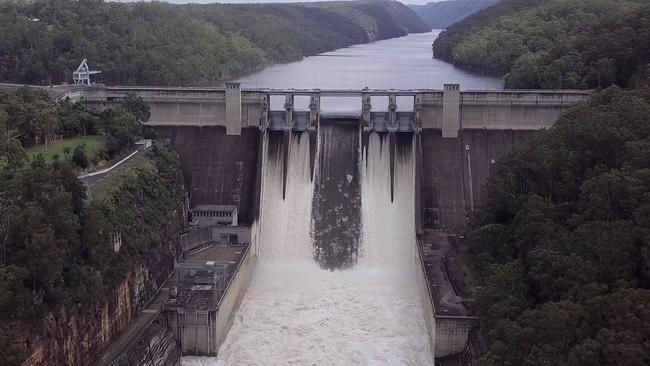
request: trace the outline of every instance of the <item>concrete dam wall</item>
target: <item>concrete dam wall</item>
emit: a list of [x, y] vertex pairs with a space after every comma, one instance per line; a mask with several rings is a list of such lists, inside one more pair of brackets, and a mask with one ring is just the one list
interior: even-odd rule
[[502, 156], [520, 145], [527, 143], [534, 134], [535, 130], [509, 130], [465, 129], [460, 131], [458, 138], [443, 138], [441, 130], [427, 129], [421, 132], [422, 155], [421, 198], [423, 227], [452, 230], [465, 228], [472, 218], [472, 212], [482, 207], [487, 200], [486, 183], [495, 162]]
[[[422, 225], [435, 228], [458, 229], [466, 227], [472, 211], [481, 207], [486, 201], [486, 181], [496, 160], [517, 146], [527, 143], [534, 134], [535, 130], [510, 130], [466, 129], [459, 131], [459, 138], [443, 138], [441, 129], [423, 129], [419, 135], [421, 160], [421, 209]], [[233, 204], [239, 207], [239, 219], [242, 224], [251, 224], [255, 219], [259, 202], [259, 176], [262, 133], [257, 128], [245, 128], [240, 136], [228, 136], [224, 127], [189, 127], [155, 126], [154, 129], [160, 137], [167, 138], [180, 154], [186, 185], [189, 189], [191, 206], [202, 204]], [[315, 136], [311, 132], [311, 170], [314, 170]], [[388, 140], [405, 134], [387, 134], [386, 139], [387, 150], [391, 146]], [[272, 132], [276, 139], [285, 139], [285, 132]], [[283, 149], [289, 145], [278, 143], [275, 147]], [[364, 133], [365, 145], [369, 133]]]
[[186, 186], [189, 192], [191, 207], [202, 204], [238, 205], [239, 220], [240, 224], [251, 224], [255, 219], [259, 194], [258, 179], [260, 146], [261, 142], [260, 131], [256, 128], [244, 128], [239, 136], [227, 135], [225, 127], [215, 126], [189, 126], [185, 127], [171, 126], [155, 126], [155, 130], [159, 137], [168, 139], [179, 153]]
[[[465, 228], [474, 210], [482, 206], [486, 198], [485, 185], [494, 161], [517, 146], [528, 141], [535, 131], [552, 126], [562, 113], [575, 104], [587, 99], [591, 93], [584, 91], [461, 91], [459, 85], [446, 85], [444, 90], [241, 90], [238, 84], [228, 84], [226, 88], [105, 87], [71, 91], [68, 96], [81, 101], [94, 108], [101, 109], [116, 105], [129, 93], [135, 92], [150, 105], [152, 114], [148, 123], [163, 137], [168, 138], [180, 153], [187, 187], [190, 191], [191, 204], [238, 204], [240, 222], [249, 224], [255, 219], [258, 198], [262, 131], [310, 131], [311, 168], [313, 172], [315, 151], [317, 146], [315, 132], [321, 119], [333, 114], [320, 108], [322, 98], [357, 98], [359, 111], [346, 115], [358, 121], [358, 127], [365, 132], [412, 132], [418, 134], [421, 205], [418, 209], [422, 226], [453, 229]], [[378, 111], [373, 106], [377, 98], [388, 98], [387, 110]], [[309, 105], [300, 109], [298, 98], [308, 98]], [[274, 97], [284, 101], [281, 107], [271, 105]]]
[[[100, 109], [118, 105], [128, 93], [135, 93], [151, 106], [151, 117], [147, 124], [159, 126], [225, 126], [229, 135], [238, 135], [243, 128], [256, 127], [262, 130], [311, 130], [317, 127], [321, 114], [331, 112], [323, 107], [325, 98], [347, 98], [355, 100], [358, 105], [354, 108], [364, 130], [410, 132], [425, 129], [442, 129], [444, 137], [455, 138], [461, 129], [497, 129], [534, 130], [550, 127], [562, 113], [576, 103], [583, 101], [591, 94], [586, 91], [541, 91], [519, 90], [485, 91], [461, 91], [458, 84], [446, 85], [444, 90], [419, 89], [415, 90], [295, 90], [253, 89], [241, 90], [238, 84], [228, 84], [226, 88], [100, 87], [71, 92], [61, 96], [79, 100], [91, 107]], [[377, 108], [381, 97], [388, 101], [386, 108]], [[300, 99], [308, 99], [308, 105], [300, 105]], [[271, 103], [279, 98], [282, 103]]]

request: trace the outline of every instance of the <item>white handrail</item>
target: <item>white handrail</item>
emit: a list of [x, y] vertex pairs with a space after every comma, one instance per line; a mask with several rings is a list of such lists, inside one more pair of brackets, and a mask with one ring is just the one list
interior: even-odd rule
[[129, 159], [133, 156], [138, 153], [138, 150], [136, 150], [112, 166], [108, 168], [101, 170], [85, 174], [78, 176], [78, 179], [81, 179], [107, 173], [108, 172], [117, 167]]

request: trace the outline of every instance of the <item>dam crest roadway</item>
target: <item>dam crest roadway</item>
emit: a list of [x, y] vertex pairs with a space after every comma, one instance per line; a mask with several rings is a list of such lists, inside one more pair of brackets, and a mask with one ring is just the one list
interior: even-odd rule
[[[195, 126], [199, 127], [224, 126], [228, 135], [240, 135], [242, 128], [257, 127], [263, 130], [307, 131], [316, 129], [321, 117], [357, 119], [365, 131], [386, 132], [419, 132], [425, 129], [440, 129], [444, 138], [456, 138], [460, 129], [537, 130], [550, 127], [566, 109], [589, 98], [590, 91], [565, 90], [551, 91], [512, 90], [462, 91], [459, 84], [445, 84], [443, 90], [424, 89], [402, 90], [347, 90], [241, 89], [239, 83], [228, 83], [225, 88], [116, 87], [99, 87], [75, 89], [59, 95], [60, 99], [70, 97], [98, 110], [118, 105], [128, 93], [137, 93], [151, 108], [151, 116], [147, 124], [154, 126]], [[300, 108], [297, 99], [308, 99], [308, 108]], [[384, 110], [372, 108], [374, 104], [381, 104], [382, 97], [386, 106]], [[279, 98], [282, 104], [274, 103]]]

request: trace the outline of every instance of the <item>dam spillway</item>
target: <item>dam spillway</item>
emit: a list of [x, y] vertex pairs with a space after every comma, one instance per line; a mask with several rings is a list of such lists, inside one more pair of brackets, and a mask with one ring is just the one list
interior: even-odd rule
[[338, 121], [334, 123], [325, 121], [321, 125], [318, 132], [318, 149], [312, 209], [311, 225], [312, 229], [311, 233], [314, 246], [314, 259], [323, 268], [332, 270], [350, 268], [357, 264], [359, 255], [361, 236], [361, 214], [360, 149], [359, 128], [355, 121]]
[[370, 132], [362, 134], [363, 139], [362, 168], [362, 243], [360, 261], [362, 265], [382, 267], [405, 271], [413, 265], [416, 239], [415, 212], [416, 185], [415, 164], [416, 148], [414, 143], [416, 136], [410, 133], [394, 134]]
[[[252, 280], [230, 332], [221, 348], [217, 359], [185, 358], [185, 365], [266, 364], [431, 364], [433, 360], [418, 291], [416, 274], [412, 265], [415, 245], [414, 204], [414, 167], [412, 134], [399, 139], [393, 145], [398, 154], [392, 164], [388, 134], [362, 133], [353, 121], [332, 123], [322, 120], [315, 139], [310, 139], [308, 132], [284, 134], [276, 132], [268, 132], [264, 139], [264, 151], [258, 249], [259, 256]], [[310, 155], [310, 140], [317, 140], [316, 156]], [[310, 159], [316, 160], [312, 173]]]

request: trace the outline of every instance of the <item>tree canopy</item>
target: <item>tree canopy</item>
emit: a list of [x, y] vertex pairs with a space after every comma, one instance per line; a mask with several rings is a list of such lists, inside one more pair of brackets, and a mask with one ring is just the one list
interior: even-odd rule
[[25, 1], [12, 0], [0, 2], [0, 81], [41, 84], [72, 82], [72, 73], [85, 57], [94, 69], [102, 70], [101, 79], [107, 84], [140, 85], [207, 85], [252, 71], [272, 62], [284, 62], [353, 44], [405, 35], [409, 32], [425, 32], [429, 28], [412, 10], [395, 1], [286, 4], [247, 4], [243, 5], [205, 4], [176, 5], [158, 2], [140, 2], [124, 3], [87, 0], [45, 0]]
[[650, 3], [646, 0], [504, 0], [496, 5], [467, 18], [451, 27], [434, 42], [434, 55], [465, 69], [483, 74], [505, 75], [505, 88], [556, 89], [574, 88], [579, 89], [603, 88], [613, 84], [631, 88], [641, 86], [649, 75], [650, 63]]
[[[161, 256], [163, 250], [170, 251], [164, 237], [170, 216], [184, 200], [185, 195], [179, 161], [172, 149], [158, 143], [145, 155], [146, 163], [118, 183], [105, 199], [88, 201], [85, 185], [79, 180], [76, 166], [84, 168], [90, 163], [82, 146], [68, 152], [69, 158], [46, 160], [41, 154], [27, 164], [21, 138], [33, 142], [46, 131], [42, 124], [46, 122], [51, 136], [77, 134], [101, 129], [107, 137], [106, 142], [113, 141], [115, 151], [111, 153], [108, 144], [103, 154], [108, 157], [132, 146], [133, 140], [143, 132], [139, 119], [148, 117], [148, 110], [139, 98], [130, 95], [122, 108], [107, 110], [97, 115], [79, 104], [66, 101], [54, 103], [44, 93], [21, 88], [15, 93], [0, 96], [0, 208], [0, 361], [4, 365], [19, 365], [25, 353], [24, 348], [11, 340], [17, 330], [33, 327], [37, 330], [42, 319], [64, 306], [86, 305], [109, 300], [115, 289], [135, 265]], [[115, 251], [116, 237], [121, 238], [121, 249]]]
[[480, 272], [481, 286], [477, 291], [476, 308], [482, 319], [483, 332], [490, 348], [481, 361], [482, 365], [644, 365], [650, 364], [650, 240], [650, 127], [647, 122], [650, 111], [650, 90], [625, 91], [611, 87], [594, 96], [591, 102], [576, 107], [562, 117], [553, 128], [539, 133], [530, 145], [507, 156], [498, 163], [488, 185], [489, 199], [481, 224], [466, 237], [465, 244], [470, 249], [472, 265]]

